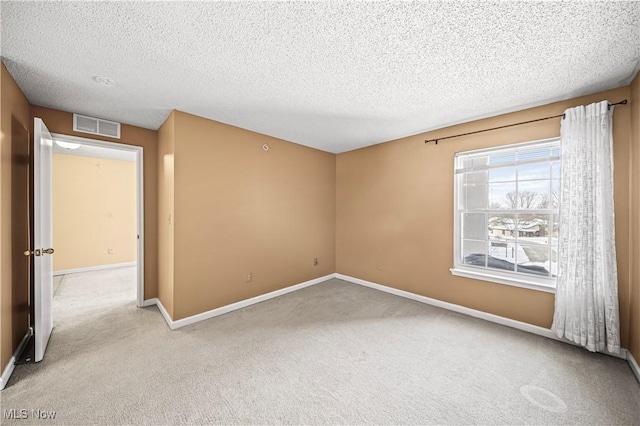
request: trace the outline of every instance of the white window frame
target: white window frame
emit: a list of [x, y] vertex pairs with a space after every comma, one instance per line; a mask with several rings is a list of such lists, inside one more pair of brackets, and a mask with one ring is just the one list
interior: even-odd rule
[[[557, 277], [543, 277], [515, 272], [497, 270], [480, 266], [466, 265], [461, 262], [462, 228], [458, 205], [459, 199], [459, 190], [461, 175], [454, 173], [454, 249], [454, 265], [450, 270], [452, 275], [491, 282], [551, 293], [555, 293]], [[458, 158], [464, 155], [485, 153], [516, 149], [525, 147], [559, 142], [559, 138], [550, 138], [541, 140], [461, 152], [455, 154], [454, 159], [454, 170], [457, 169]]]

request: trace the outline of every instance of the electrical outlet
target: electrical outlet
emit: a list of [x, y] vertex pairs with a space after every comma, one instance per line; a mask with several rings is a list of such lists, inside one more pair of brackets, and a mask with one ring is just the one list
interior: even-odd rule
[[112, 212], [108, 212], [107, 215], [107, 216], [109, 219], [113, 219], [114, 217], [113, 213]]
[[252, 272], [249, 272], [245, 274], [245, 283], [248, 283], [252, 281]]
[[383, 265], [382, 261], [378, 261], [376, 267], [378, 271], [382, 271], [383, 269]]
[[107, 248], [109, 249], [107, 251], [109, 255], [111, 255], [115, 254], [115, 250], [112, 248]]
[[316, 258], [318, 257], [314, 258], [314, 263], [313, 263], [316, 267], [318, 264], [318, 258]]

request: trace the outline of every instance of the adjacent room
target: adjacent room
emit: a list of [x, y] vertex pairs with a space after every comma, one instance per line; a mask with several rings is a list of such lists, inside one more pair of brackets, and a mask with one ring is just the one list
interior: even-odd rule
[[640, 424], [640, 6], [640, 2], [353, 2], [89, 2], [1, 1], [0, 294], [1, 424]]
[[52, 174], [53, 237], [57, 253], [53, 258], [54, 324], [57, 333], [70, 325], [100, 315], [107, 321], [120, 308], [136, 309], [137, 294], [137, 201], [136, 156], [134, 152], [55, 139], [53, 145]]

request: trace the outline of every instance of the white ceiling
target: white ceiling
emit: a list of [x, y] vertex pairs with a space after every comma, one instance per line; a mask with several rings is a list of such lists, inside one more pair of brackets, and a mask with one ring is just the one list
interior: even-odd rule
[[[330, 152], [342, 152], [470, 120], [626, 85], [636, 73], [640, 57], [640, 2], [538, 2], [372, 2], [1, 2], [1, 53], [3, 61], [31, 103], [157, 129], [173, 108]], [[107, 87], [92, 80], [97, 75], [117, 80], [118, 87]]]

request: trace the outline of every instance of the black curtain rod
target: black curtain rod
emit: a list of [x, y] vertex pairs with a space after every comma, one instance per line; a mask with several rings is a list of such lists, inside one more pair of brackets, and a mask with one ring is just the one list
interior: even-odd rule
[[[475, 134], [484, 132], [506, 128], [525, 124], [557, 118], [564, 117], [565, 113], [560, 115], [550, 116], [548, 117], [526, 121], [507, 125], [465, 133], [433, 139], [425, 140], [425, 143], [433, 142], [437, 145], [439, 141], [453, 138]], [[608, 109], [612, 106], [619, 105], [627, 105], [627, 99], [622, 100], [622, 101], [608, 105]]]

